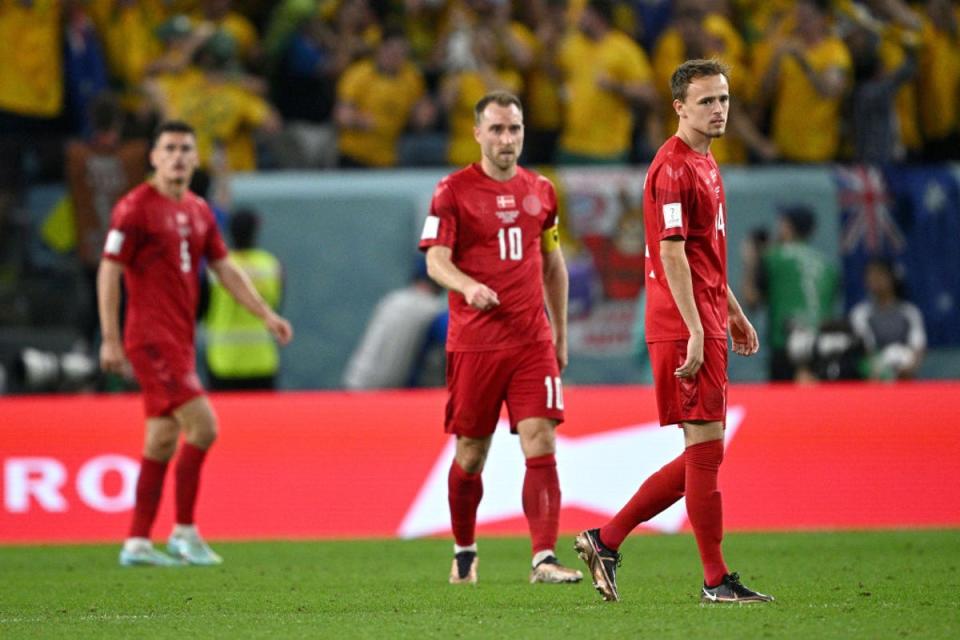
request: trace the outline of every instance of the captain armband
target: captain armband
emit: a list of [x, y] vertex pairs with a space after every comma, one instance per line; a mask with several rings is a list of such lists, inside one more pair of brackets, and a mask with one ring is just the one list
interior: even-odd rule
[[559, 248], [559, 230], [557, 225], [555, 225], [542, 232], [541, 237], [541, 253], [549, 253]]

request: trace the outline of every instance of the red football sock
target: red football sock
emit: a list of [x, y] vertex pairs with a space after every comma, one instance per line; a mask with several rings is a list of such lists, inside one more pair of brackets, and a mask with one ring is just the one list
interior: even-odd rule
[[194, 512], [199, 486], [201, 469], [208, 451], [187, 442], [183, 442], [176, 464], [175, 472], [176, 478], [176, 524], [194, 524]]
[[704, 570], [705, 583], [709, 586], [716, 586], [728, 572], [721, 549], [723, 534], [722, 509], [721, 493], [718, 489], [718, 473], [723, 457], [723, 440], [718, 439], [693, 445], [686, 448], [686, 503], [688, 516], [696, 538]]
[[129, 537], [149, 538], [150, 534], [159, 506], [163, 488], [163, 482], [168, 465], [167, 461], [158, 461], [143, 457], [137, 482], [135, 495], [134, 516], [129, 532]]
[[600, 529], [600, 538], [603, 544], [614, 551], [618, 550], [623, 541], [636, 526], [652, 518], [663, 511], [683, 497], [685, 484], [685, 457], [682, 452], [679, 456], [648, 477], [629, 501], [609, 522]]
[[468, 473], [454, 460], [451, 465], [448, 477], [448, 500], [451, 516], [452, 531], [456, 544], [460, 546], [468, 546], [475, 543], [476, 514], [483, 494], [482, 478], [480, 473]]
[[555, 457], [553, 453], [526, 459], [526, 470], [522, 492], [522, 504], [531, 535], [532, 549], [534, 554], [547, 549], [555, 550], [558, 535], [561, 495]]

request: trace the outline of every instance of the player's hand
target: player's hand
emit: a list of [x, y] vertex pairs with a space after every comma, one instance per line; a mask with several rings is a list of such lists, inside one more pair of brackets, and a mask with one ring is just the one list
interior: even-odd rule
[[284, 318], [276, 314], [271, 314], [265, 320], [265, 325], [270, 332], [277, 340], [282, 345], [286, 345], [293, 339], [293, 332], [292, 325]]
[[101, 344], [100, 351], [100, 366], [102, 371], [121, 375], [125, 377], [132, 377], [132, 368], [129, 362], [126, 358], [123, 347], [119, 340], [106, 340]]
[[675, 376], [681, 378], [691, 378], [695, 376], [703, 364], [704, 356], [704, 338], [701, 332], [700, 334], [691, 334], [688, 342], [685, 362], [680, 367], [675, 370]]
[[466, 302], [473, 308], [483, 311], [487, 310], [499, 305], [499, 299], [495, 291], [481, 283], [472, 283], [466, 287], [463, 294]]
[[749, 356], [758, 352], [759, 348], [759, 341], [757, 333], [752, 325], [743, 313], [733, 314], [729, 317], [729, 329], [733, 342], [732, 349], [736, 354], [744, 356]]

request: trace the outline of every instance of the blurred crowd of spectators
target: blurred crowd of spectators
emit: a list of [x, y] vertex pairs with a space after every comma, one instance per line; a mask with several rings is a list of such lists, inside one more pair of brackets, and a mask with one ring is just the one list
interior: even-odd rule
[[63, 138], [89, 136], [93, 126], [90, 105], [105, 90], [117, 95], [127, 115], [124, 135], [145, 135], [157, 118], [182, 118], [197, 127], [203, 166], [210, 166], [221, 153], [230, 169], [463, 164], [473, 160], [472, 105], [484, 92], [504, 87], [524, 97], [527, 108], [528, 162], [643, 162], [674, 128], [668, 77], [678, 62], [690, 57], [720, 57], [732, 66], [733, 109], [728, 136], [713, 148], [720, 163], [939, 160], [957, 156], [960, 73], [959, 4], [948, 0], [833, 0], [281, 0], [5, 0], [0, 5], [0, 133], [4, 158], [16, 160], [3, 173], [6, 186], [30, 173], [61, 174]]
[[[719, 163], [938, 162], [960, 158], [960, 2], [943, 0], [343, 0], [0, 0], [0, 297], [13, 281], [23, 236], [13, 232], [27, 187], [40, 182], [63, 182], [70, 186], [77, 254], [91, 284], [112, 202], [146, 175], [146, 141], [159, 119], [184, 119], [196, 128], [204, 181], [212, 174], [211, 202], [228, 205], [215, 191], [229, 172], [257, 170], [462, 165], [478, 159], [472, 132], [474, 103], [490, 90], [507, 89], [524, 98], [527, 141], [523, 161], [532, 164], [616, 164], [645, 162], [676, 126], [668, 80], [678, 63], [693, 57], [718, 57], [731, 65], [732, 105], [727, 135], [711, 147]], [[95, 334], [96, 316], [90, 301], [83, 334]], [[13, 304], [0, 317], [17, 316]]]

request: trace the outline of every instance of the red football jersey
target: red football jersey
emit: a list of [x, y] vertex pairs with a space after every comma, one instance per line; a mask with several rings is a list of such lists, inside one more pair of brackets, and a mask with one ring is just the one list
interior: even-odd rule
[[179, 202], [160, 194], [150, 183], [144, 183], [129, 192], [114, 207], [102, 257], [123, 263], [127, 298], [125, 333], [125, 345], [127, 349], [146, 344], [169, 343], [193, 346], [196, 311], [199, 293], [198, 267], [202, 257], [211, 262], [227, 257], [227, 250], [211, 210], [203, 199], [188, 191]]
[[461, 294], [449, 292], [450, 319], [446, 349], [450, 351], [473, 351], [509, 348], [553, 338], [545, 308], [542, 271], [541, 233], [557, 224], [556, 195], [552, 183], [537, 173], [518, 167], [517, 174], [508, 181], [500, 182], [486, 175], [478, 164], [473, 164], [444, 178], [435, 190], [419, 246], [425, 252], [430, 246], [441, 245], [451, 248], [453, 262], [460, 270], [497, 293], [500, 305], [487, 311], [479, 311], [469, 306]]
[[660, 240], [676, 236], [685, 239], [685, 253], [690, 266], [694, 296], [706, 338], [726, 338], [728, 313], [725, 221], [726, 217], [725, 195], [718, 167], [711, 153], [704, 155], [696, 152], [675, 135], [660, 148], [648, 170], [644, 186], [644, 215], [647, 247], [646, 274], [647, 289], [646, 324], [646, 341], [685, 340], [689, 333], [671, 293], [660, 256]]

